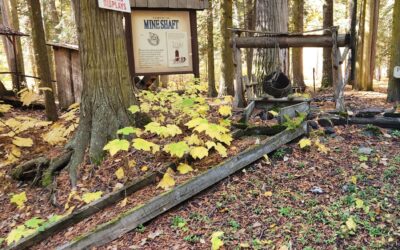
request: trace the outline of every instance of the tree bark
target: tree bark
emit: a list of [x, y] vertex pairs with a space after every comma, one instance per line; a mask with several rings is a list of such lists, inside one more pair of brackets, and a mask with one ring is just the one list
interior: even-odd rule
[[376, 45], [377, 33], [379, 14], [379, 0], [363, 0], [361, 8], [361, 14], [357, 48], [356, 77], [355, 85], [354, 87], [358, 90], [373, 91], [373, 74], [375, 65]]
[[221, 45], [221, 78], [219, 91], [219, 95], [222, 96], [226, 94], [234, 96], [234, 75], [233, 54], [232, 49], [230, 45], [230, 41], [232, 36], [232, 32], [228, 28], [232, 28], [233, 24], [232, 17], [232, 0], [221, 0], [221, 32], [222, 36]]
[[127, 109], [132, 105], [138, 104], [131, 81], [128, 64], [125, 35], [123, 27], [123, 14], [119, 12], [101, 9], [97, 5], [97, 0], [88, 0], [84, 1], [74, 0], [74, 10], [78, 30], [83, 86], [80, 121], [77, 132], [70, 145], [74, 152], [69, 165], [71, 184], [76, 187], [78, 175], [78, 167], [82, 162], [87, 148], [92, 164], [99, 164], [104, 156], [103, 147], [108, 141], [116, 136], [116, 131], [120, 128], [133, 125], [139, 126], [146, 122], [143, 116], [130, 114]]
[[[304, 91], [306, 87], [304, 80], [303, 69], [303, 48], [293, 48], [292, 53], [293, 81], [294, 85], [299, 87], [301, 91]], [[293, 0], [293, 16], [294, 32], [303, 32], [304, 30], [304, 23], [303, 19], [304, 15], [304, 0]]]
[[[262, 31], [284, 33], [288, 33], [288, 6], [287, 1], [275, 0], [257, 0], [257, 12], [256, 29]], [[279, 69], [287, 75], [289, 72], [289, 56], [288, 49], [281, 49], [275, 48], [273, 49], [258, 49], [256, 59], [256, 76], [258, 81], [262, 81], [264, 77]], [[270, 37], [271, 41], [273, 41], [274, 37]]]
[[393, 24], [392, 37], [391, 50], [390, 73], [388, 93], [388, 102], [396, 102], [396, 104], [400, 104], [400, 78], [394, 78], [393, 74], [393, 70], [395, 66], [400, 66], [400, 52], [399, 48], [400, 40], [400, 18], [398, 18], [400, 15], [400, 0], [396, 0], [394, 5], [393, 18]]
[[[24, 62], [24, 60], [22, 46], [20, 37], [16, 37], [16, 49], [17, 53], [16, 57], [18, 70], [19, 74], [21, 75], [25, 75]], [[20, 29], [19, 21], [18, 6], [18, 0], [10, 0], [11, 13], [12, 19], [12, 28], [17, 31], [21, 30]], [[22, 84], [20, 83], [25, 81], [25, 77], [21, 76], [19, 76], [18, 81], [19, 79], [19, 87], [20, 85]]]
[[[324, 89], [325, 88], [333, 86], [334, 78], [333, 80], [332, 58], [332, 48], [324, 48], [323, 51], [323, 65], [322, 80], [321, 85]], [[333, 0], [325, 0], [323, 7], [323, 28], [329, 28], [333, 26], [333, 10], [334, 4]], [[325, 31], [324, 34], [331, 35], [332, 35], [330, 31]]]
[[35, 50], [35, 60], [37, 64], [39, 77], [40, 77], [40, 88], [47, 88], [44, 92], [45, 97], [46, 115], [49, 120], [54, 121], [58, 120], [57, 108], [55, 102], [54, 93], [52, 85], [52, 81], [48, 55], [47, 50], [45, 35], [41, 10], [40, 1], [38, 0], [28, 0], [28, 4], [30, 5], [30, 18], [33, 32], [32, 33], [34, 52]]
[[218, 94], [216, 89], [215, 80], [215, 70], [214, 49], [214, 38], [213, 31], [214, 33], [213, 22], [214, 18], [213, 17], [213, 5], [212, 0], [209, 0], [209, 8], [207, 11], [207, 47], [208, 73], [207, 71], [208, 77], [208, 96], [211, 97], [216, 97]]
[[[16, 72], [15, 62], [16, 58], [14, 53], [13, 46], [12, 42], [5, 36], [2, 36], [2, 39], [6, 56], [9, 69], [10, 72]], [[0, 18], [1, 20], [1, 24], [7, 27], [11, 27], [10, 22], [11, 21], [9, 16], [10, 14], [10, 10], [8, 0], [0, 0], [0, 8], [1, 14]], [[18, 89], [18, 82], [16, 77], [13, 73], [12, 78], [13, 89]]]
[[[246, 21], [246, 28], [249, 30], [253, 30], [255, 29], [256, 21], [256, 5], [257, 1], [255, 0], [246, 0], [246, 9], [247, 7], [246, 16], [247, 20]], [[250, 82], [252, 82], [256, 79], [253, 79], [253, 67], [254, 49], [250, 48], [246, 50], [246, 58], [247, 72], [248, 78]], [[255, 34], [250, 32], [247, 36], [251, 37]]]

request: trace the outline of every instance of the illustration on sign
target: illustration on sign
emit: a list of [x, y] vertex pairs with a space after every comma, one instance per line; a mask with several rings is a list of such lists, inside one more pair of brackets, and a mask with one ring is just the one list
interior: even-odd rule
[[131, 13], [130, 1], [128, 0], [98, 0], [99, 8], [108, 9], [118, 11]]
[[184, 11], [156, 11], [132, 10], [132, 17], [133, 41], [135, 69], [136, 74], [157, 72], [159, 73], [182, 72], [189, 72], [193, 70], [193, 64], [192, 55], [190, 22], [189, 13]]

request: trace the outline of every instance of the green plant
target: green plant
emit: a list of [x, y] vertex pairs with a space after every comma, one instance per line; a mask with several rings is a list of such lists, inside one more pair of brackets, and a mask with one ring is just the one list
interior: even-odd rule
[[307, 113], [299, 113], [298, 116], [291, 119], [288, 115], [284, 115], [284, 120], [286, 121], [282, 124], [289, 130], [294, 130], [301, 126], [301, 125], [306, 118], [307, 117]]
[[200, 241], [201, 237], [200, 239], [200, 236], [196, 235], [189, 235], [185, 237], [184, 236], [184, 240], [192, 244], [196, 243], [196, 242]]
[[142, 224], [140, 224], [135, 230], [140, 233], [144, 233], [146, 229], [146, 227]]
[[229, 221], [229, 224], [232, 229], [237, 230], [241, 227], [239, 223], [236, 221], [232, 219], [232, 220]]
[[285, 157], [286, 151], [282, 148], [281, 148], [277, 149], [277, 150], [273, 152], [272, 157], [274, 159], [283, 159], [284, 155]]
[[279, 213], [281, 216], [290, 217], [292, 216], [293, 211], [292, 207], [283, 207], [279, 209]]
[[171, 224], [173, 228], [181, 228], [185, 227], [187, 223], [185, 219], [179, 216], [176, 216], [172, 218], [172, 220]]
[[391, 135], [395, 137], [400, 137], [400, 130], [393, 130], [392, 132], [391, 130]]

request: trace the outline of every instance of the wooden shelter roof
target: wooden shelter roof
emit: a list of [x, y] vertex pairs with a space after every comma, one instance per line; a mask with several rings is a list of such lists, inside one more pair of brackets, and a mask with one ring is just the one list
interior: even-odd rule
[[203, 10], [207, 8], [208, 8], [208, 0], [130, 0], [131, 7], [134, 8], [161, 8], [182, 9], [186, 9]]

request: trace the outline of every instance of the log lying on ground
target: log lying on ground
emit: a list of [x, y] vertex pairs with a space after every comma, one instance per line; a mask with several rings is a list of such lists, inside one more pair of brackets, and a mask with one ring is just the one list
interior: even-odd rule
[[22, 239], [16, 244], [11, 246], [6, 249], [9, 250], [20, 250], [27, 249], [38, 243], [67, 228], [102, 210], [103, 209], [119, 201], [137, 191], [151, 184], [155, 183], [157, 178], [158, 174], [153, 172], [154, 173], [149, 173], [142, 177], [138, 180], [126, 185], [122, 188], [103, 197], [83, 207], [69, 215], [54, 223], [50, 225], [45, 229], [43, 231], [37, 232], [27, 237]]
[[367, 125], [369, 124], [377, 126], [383, 128], [396, 129], [400, 129], [400, 118], [379, 117], [371, 118], [364, 118], [352, 117], [345, 119], [347, 118], [340, 117], [336, 116], [338, 117], [330, 117], [330, 119], [334, 125], [341, 125], [354, 124]]
[[278, 121], [281, 123], [285, 122], [287, 120], [286, 117], [287, 116], [292, 119], [293, 118], [297, 116], [298, 116], [299, 113], [307, 113], [307, 115], [310, 111], [310, 104], [307, 102], [303, 102], [297, 104], [281, 108], [278, 117]]
[[306, 123], [303, 123], [301, 127], [293, 131], [286, 130], [273, 137], [263, 140], [260, 144], [242, 152], [238, 155], [233, 157], [200, 175], [177, 187], [154, 198], [147, 203], [139, 206], [133, 209], [117, 218], [99, 226], [93, 231], [82, 236], [78, 239], [58, 248], [59, 250], [76, 249], [89, 249], [89, 248], [102, 245], [111, 241], [134, 229], [139, 225], [147, 222], [199, 193], [209, 187], [224, 179], [230, 175], [263, 157], [263, 155], [270, 153], [285, 144], [305, 134], [306, 130]]

